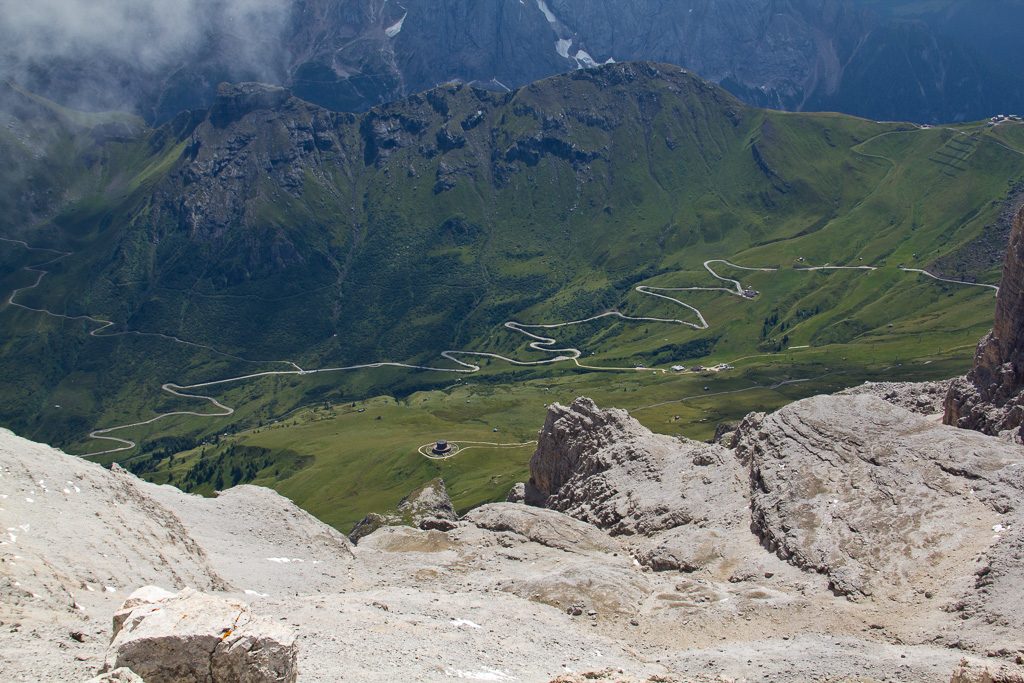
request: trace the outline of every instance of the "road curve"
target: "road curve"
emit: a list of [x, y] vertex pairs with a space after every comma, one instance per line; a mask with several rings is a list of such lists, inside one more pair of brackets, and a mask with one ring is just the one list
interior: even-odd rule
[[952, 279], [941, 277], [922, 269], [910, 268], [899, 266], [899, 269], [904, 272], [909, 272], [921, 274], [938, 281], [954, 284], [969, 286], [982, 287], [992, 289], [998, 293], [999, 289], [998, 286], [985, 283], [975, 283]]
[[[11, 306], [65, 320], [83, 320], [98, 325], [88, 333], [95, 338], [132, 335], [153, 337], [201, 349], [245, 363], [286, 365], [288, 370], [270, 370], [186, 385], [169, 382], [161, 385], [161, 390], [176, 397], [197, 399], [210, 403], [217, 412], [171, 411], [146, 420], [94, 430], [88, 434], [90, 438], [115, 443], [117, 447], [81, 455], [85, 457], [111, 454], [130, 450], [138, 446], [134, 441], [109, 435], [115, 432], [144, 426], [173, 416], [226, 417], [235, 413], [234, 409], [207, 395], [186, 392], [276, 376], [300, 376], [354, 371], [389, 367], [413, 370], [461, 374], [471, 374], [481, 371], [481, 366], [463, 359], [479, 358], [494, 359], [520, 367], [549, 365], [570, 361], [580, 368], [601, 371], [643, 371], [647, 369], [584, 365], [580, 360], [584, 352], [574, 347], [556, 348], [557, 339], [533, 331], [560, 329], [614, 317], [629, 322], [649, 322], [688, 326], [697, 330], [709, 329], [710, 325], [699, 309], [668, 293], [695, 291], [715, 291], [745, 298], [745, 291], [740, 281], [722, 276], [712, 268], [712, 264], [723, 264], [734, 269], [756, 272], [777, 272], [777, 268], [741, 266], [724, 259], [709, 259], [702, 264], [709, 274], [730, 287], [665, 287], [638, 285], [633, 289], [638, 293], [671, 302], [693, 313], [698, 322], [679, 319], [627, 315], [615, 309], [587, 318], [559, 323], [535, 324], [507, 321], [503, 327], [531, 339], [528, 348], [552, 356], [536, 360], [525, 361], [490, 352], [457, 350], [443, 350], [440, 355], [457, 366], [453, 368], [388, 361], [383, 361], [345, 366], [305, 369], [290, 360], [257, 361], [243, 358], [203, 344], [160, 333], [136, 331], [104, 332], [116, 324], [111, 321], [87, 315], [71, 316], [21, 304], [16, 300], [19, 294], [37, 288], [49, 272], [42, 268], [66, 258], [73, 253], [44, 248], [33, 247], [23, 241], [0, 237], [0, 241], [16, 244], [32, 251], [41, 251], [57, 254], [53, 259], [22, 268], [37, 275], [31, 285], [14, 290], [5, 302]], [[798, 267], [802, 271], [833, 270], [876, 270], [873, 266], [825, 266]], [[993, 285], [964, 282], [942, 278], [923, 270], [900, 267], [903, 271], [920, 273], [941, 281], [999, 289]], [[492, 447], [503, 445], [487, 444]]]
[[449, 440], [448, 443], [452, 448], [451, 452], [443, 454], [436, 454], [432, 451], [435, 441], [421, 446], [417, 449], [418, 453], [431, 460], [447, 460], [467, 450], [475, 448], [498, 449], [518, 449], [537, 445], [538, 441], [534, 440], [520, 443], [502, 443], [471, 441], [453, 441]]
[[853, 270], [874, 271], [878, 269], [877, 267], [864, 265], [858, 266], [832, 266], [827, 264], [822, 266], [800, 266], [794, 267], [794, 270], [807, 272], [810, 271], [846, 270]]

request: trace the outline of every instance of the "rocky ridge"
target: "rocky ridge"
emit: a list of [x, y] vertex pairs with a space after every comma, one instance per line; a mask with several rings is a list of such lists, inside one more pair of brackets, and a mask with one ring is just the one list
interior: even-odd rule
[[[72, 40], [82, 32], [73, 29], [58, 54], [20, 46], [31, 31], [18, 31], [17, 17], [0, 30], [0, 61], [25, 84], [67, 104], [86, 104], [97, 110], [132, 103], [148, 120], [167, 121], [183, 110], [205, 108], [213, 100], [218, 82], [260, 79], [290, 88], [303, 98], [334, 110], [359, 111], [453, 80], [504, 92], [544, 77], [610, 61], [655, 60], [677, 63], [727, 87], [753, 104], [798, 110], [840, 110], [876, 119], [930, 121], [972, 120], [1001, 111], [1014, 111], [1022, 92], [1012, 27], [1019, 23], [1020, 9], [1014, 3], [922, 10], [907, 2], [874, 3], [870, 9], [852, 0], [770, 2], [766, 0], [635, 0], [629, 3], [595, 3], [582, 0], [532, 0], [512, 4], [449, 0], [440, 7], [428, 0], [411, 0], [400, 5], [377, 0], [341, 5], [327, 0], [269, 2], [239, 25], [220, 5], [195, 7], [196, 39], [181, 45], [157, 40], [165, 59], [138, 59], [120, 44], [81, 45]], [[159, 36], [146, 13], [124, 22], [128, 40], [134, 32]], [[62, 17], [53, 17], [49, 29], [66, 25]], [[894, 58], [895, 45], [910, 47]]]
[[888, 402], [867, 391], [801, 400], [770, 415], [751, 414], [737, 427], [735, 451], [651, 434], [622, 411], [600, 411], [587, 399], [551, 408], [532, 463], [527, 502], [560, 510], [617, 534], [640, 562], [652, 569], [718, 573], [722, 579], [739, 581], [757, 575], [762, 552], [743, 546], [744, 532], [752, 531], [761, 545], [792, 565], [825, 575], [829, 591], [855, 601], [870, 599], [905, 604], [911, 611], [934, 599], [961, 619], [949, 622], [942, 633], [958, 633], [956, 641], [997, 642], [1013, 648], [1013, 630], [1024, 626], [1012, 613], [1021, 604], [1008, 578], [1023, 571], [1017, 550], [1024, 527], [1019, 503], [1024, 486], [1020, 448], [977, 433], [940, 426], [933, 411], [928, 417], [897, 407], [907, 395], [933, 398], [912, 403], [933, 405], [942, 385], [866, 387], [893, 400]]
[[943, 412], [951, 381], [913, 382], [870, 382], [841, 391], [838, 395], [872, 395], [905, 409], [911, 412], [929, 416], [934, 416]]
[[966, 377], [954, 381], [950, 388], [945, 405], [944, 423], [991, 434], [1005, 433], [1019, 442], [1024, 441], [1024, 322], [1024, 206], [1017, 213], [1012, 227], [997, 299], [993, 330], [979, 343], [975, 354], [974, 367]]

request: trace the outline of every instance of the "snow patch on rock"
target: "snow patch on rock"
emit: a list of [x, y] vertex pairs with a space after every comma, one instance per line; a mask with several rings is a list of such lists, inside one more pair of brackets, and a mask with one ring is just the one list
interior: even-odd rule
[[408, 15], [408, 11], [398, 21], [385, 29], [385, 35], [389, 38], [395, 38], [401, 31]]
[[540, 10], [544, 15], [549, 24], [556, 25], [558, 21], [557, 18], [550, 9], [545, 1], [546, 0], [536, 0], [537, 5]]

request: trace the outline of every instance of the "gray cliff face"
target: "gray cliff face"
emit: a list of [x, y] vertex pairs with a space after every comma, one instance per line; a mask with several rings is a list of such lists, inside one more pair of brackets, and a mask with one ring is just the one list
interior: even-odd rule
[[299, 97], [337, 111], [360, 111], [452, 80], [504, 92], [551, 75], [609, 61], [662, 61], [680, 65], [723, 85], [752, 104], [795, 110], [838, 110], [877, 119], [931, 121], [974, 119], [1024, 108], [1024, 78], [1017, 77], [1021, 65], [1009, 27], [1024, 20], [1024, 6], [1010, 2], [921, 10], [903, 0], [866, 6], [853, 0], [633, 0], [626, 2], [575, 0], [524, 0], [520, 2], [477, 2], [473, 0], [411, 0], [401, 4], [378, 0], [285, 0], [259, 31], [256, 47], [247, 43], [209, 9], [202, 38], [173, 51], [173, 59], [138, 63], [111, 49], [49, 58], [0, 48], [0, 62], [27, 85], [63, 102], [109, 108], [133, 101], [148, 121], [166, 121], [182, 110], [209, 107], [220, 81], [263, 80], [291, 88]]
[[954, 381], [947, 396], [944, 423], [992, 434], [1013, 430], [1015, 439], [1022, 440], [1021, 426], [1024, 421], [1024, 322], [1024, 207], [1017, 214], [1012, 228], [997, 299], [993, 330], [982, 339], [977, 349], [973, 368], [966, 378]]
[[[816, 397], [790, 405], [768, 416], [750, 415], [741, 424], [737, 455], [749, 465], [752, 526], [765, 546], [794, 564], [826, 574], [835, 593], [856, 597], [891, 591], [894, 586], [905, 585], [930, 562], [930, 571], [942, 571], [942, 565], [969, 564], [972, 550], [984, 552], [995, 517], [1003, 513], [1021, 514], [1015, 501], [1021, 481], [1017, 473], [1021, 455], [1014, 447], [982, 435], [938, 426], [930, 419], [903, 411], [872, 396]], [[950, 525], [952, 519], [965, 520], [962, 524]]]
[[580, 398], [567, 408], [556, 404], [549, 410], [536, 452], [531, 459], [527, 501], [539, 501], [545, 507], [561, 511], [618, 535], [650, 534], [680, 527], [699, 527], [707, 525], [712, 514], [717, 524], [738, 519], [744, 506], [742, 479], [732, 457], [724, 448], [653, 434], [622, 410], [600, 410], [590, 399]]
[[[769, 415], [751, 413], [737, 429], [735, 450], [652, 434], [621, 410], [600, 410], [588, 398], [551, 408], [531, 464], [530, 487], [541, 504], [603, 528], [619, 538], [638, 562], [654, 570], [720, 575], [733, 582], [761, 574], [766, 567], [766, 550], [793, 566], [825, 577], [830, 592], [854, 602], [880, 601], [913, 610], [933, 599], [953, 616], [942, 629], [943, 634], [965, 642], [1009, 645], [1024, 626], [1024, 595], [1012, 585], [1024, 577], [1020, 548], [1024, 531], [1024, 457], [1019, 446], [978, 433], [949, 427], [868, 393], [807, 398]], [[932, 387], [925, 385], [907, 394], [920, 395]]]

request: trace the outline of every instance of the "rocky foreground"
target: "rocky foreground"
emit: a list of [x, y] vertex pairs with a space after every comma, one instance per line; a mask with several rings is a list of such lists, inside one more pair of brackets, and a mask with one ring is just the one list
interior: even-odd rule
[[652, 434], [621, 410], [601, 410], [587, 399], [550, 409], [524, 492], [527, 502], [485, 505], [456, 520], [420, 515], [428, 529], [383, 525], [353, 543], [269, 490], [243, 485], [207, 500], [153, 485], [0, 431], [0, 507], [4, 534], [0, 548], [0, 667], [7, 681], [82, 681], [108, 669], [107, 680], [226, 681], [448, 680], [519, 681], [577, 680], [583, 673], [601, 680], [948, 681], [968, 658], [956, 681], [1019, 680], [1024, 639], [1024, 448], [1003, 439], [940, 424], [939, 415], [925, 416], [867, 393], [806, 399], [770, 415], [752, 414], [718, 446]]
[[950, 383], [864, 385], [840, 395], [806, 398], [769, 415], [754, 413], [712, 445], [653, 434], [621, 410], [601, 410], [589, 398], [550, 407], [526, 481], [513, 489], [507, 503], [481, 506], [459, 519], [440, 480], [412, 492], [392, 515], [369, 515], [347, 539], [270, 490], [241, 485], [208, 500], [144, 482], [115, 466], [111, 471], [0, 430], [0, 666], [4, 681], [79, 681], [249, 683], [280, 681], [854, 681], [1024, 683], [1024, 446], [1020, 445], [1024, 395], [1024, 211], [1014, 225], [992, 333], [981, 342], [972, 373]]

